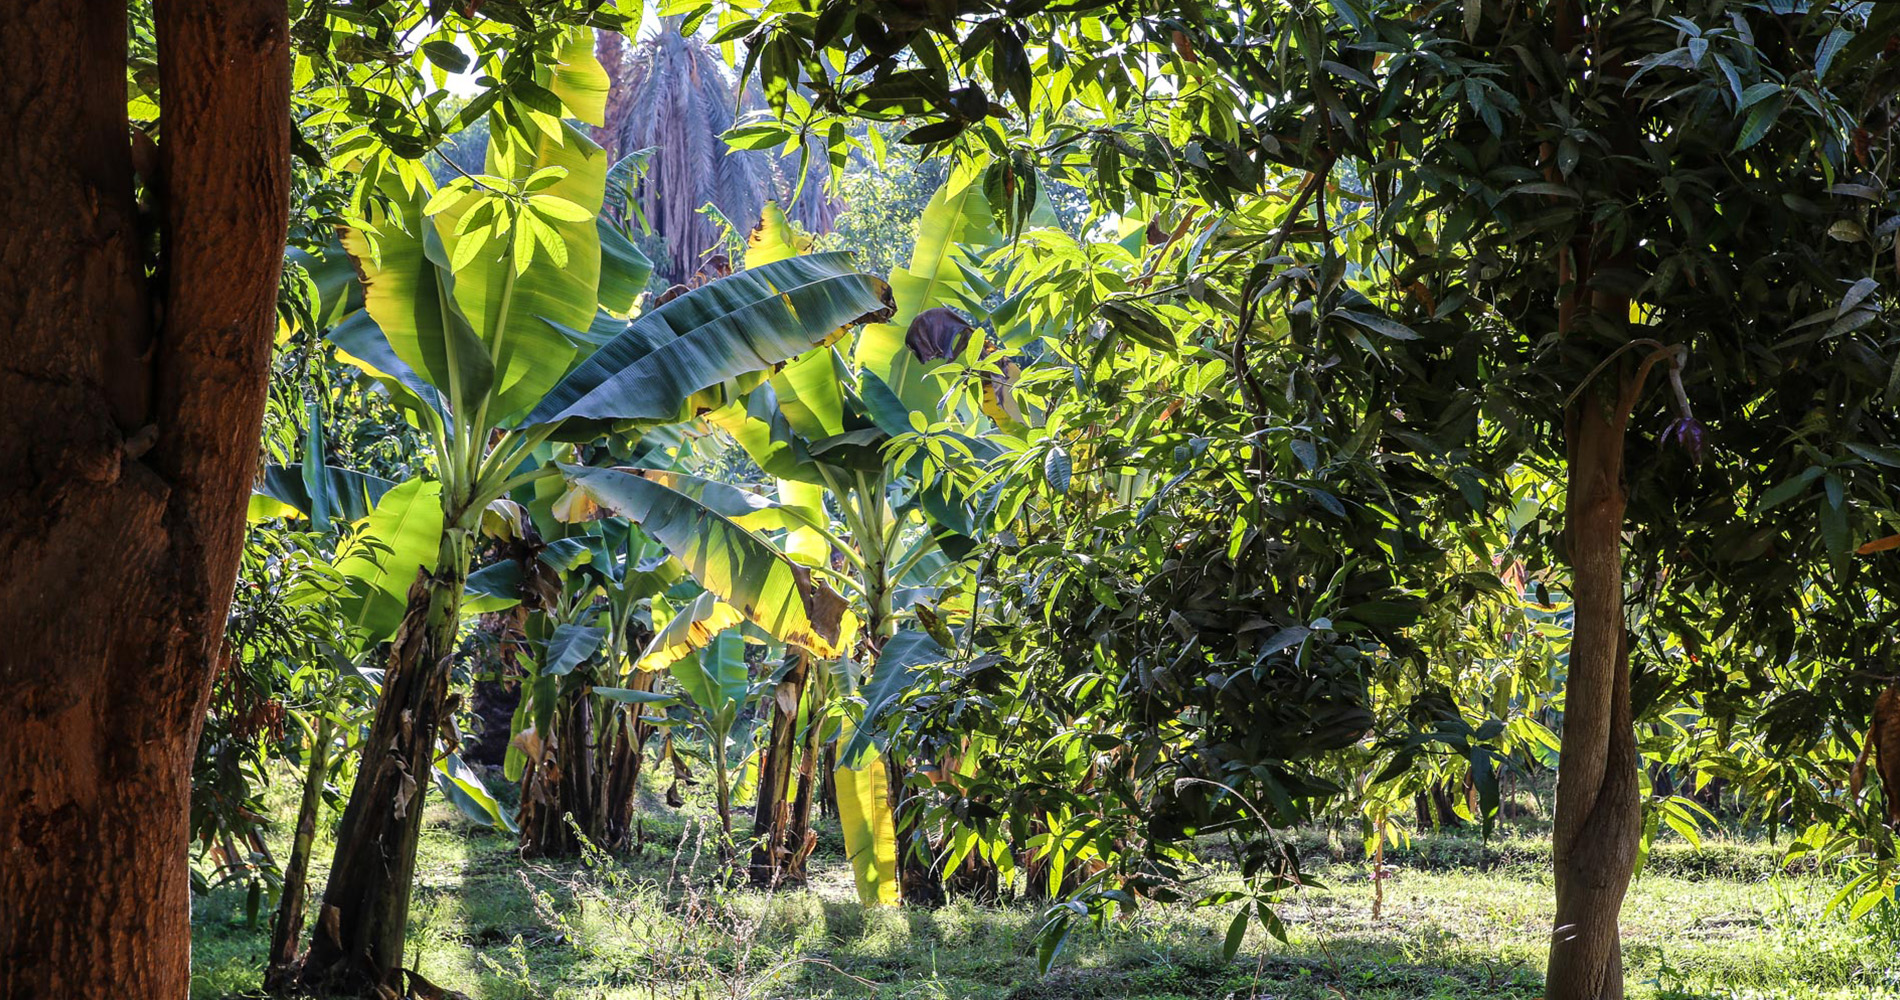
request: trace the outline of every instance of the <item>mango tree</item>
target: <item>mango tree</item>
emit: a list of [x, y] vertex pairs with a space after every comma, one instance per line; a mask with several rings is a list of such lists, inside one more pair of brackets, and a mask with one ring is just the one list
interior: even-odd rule
[[[226, 613], [244, 542], [244, 505], [257, 454], [291, 189], [291, 42], [284, 3], [226, 0], [111, 8], [67, 0], [6, 11], [0, 51], [18, 70], [0, 85], [0, 122], [13, 137], [0, 157], [14, 188], [0, 211], [8, 276], [0, 290], [8, 320], [0, 334], [0, 494], [13, 517], [0, 532], [0, 593], [20, 624], [0, 663], [0, 783], [7, 801], [0, 829], [0, 992], [10, 996], [185, 996], [190, 982], [188, 815], [190, 769], [208, 695], [222, 658]], [[163, 147], [153, 142], [158, 106], [128, 117], [128, 69], [134, 52], [145, 60], [139, 75], [164, 88]]]
[[[1604, 1000], [1624, 993], [1617, 919], [1639, 848], [1644, 805], [1633, 726], [1685, 696], [1708, 700], [1730, 718], [1766, 698], [1788, 749], [1812, 746], [1822, 718], [1864, 714], [1874, 684], [1855, 678], [1892, 564], [1850, 557], [1891, 533], [1893, 343], [1875, 334], [1893, 282], [1894, 196], [1888, 167], [1896, 80], [1887, 57], [1900, 17], [1889, 5], [1670, 3], [1465, 3], [1426, 8], [1385, 0], [1234, 5], [1231, 18], [1184, 18], [1101, 3], [1018, 5], [1005, 17], [927, 24], [822, 0], [819, 11], [769, 17], [761, 26], [774, 57], [758, 61], [769, 93], [809, 86], [822, 112], [928, 118], [906, 137], [942, 149], [962, 141], [1031, 162], [1093, 167], [1093, 197], [1118, 217], [1155, 219], [1153, 282], [1125, 306], [1146, 313], [1218, 305], [1230, 323], [1198, 345], [1221, 353], [1264, 440], [1288, 406], [1395, 476], [1394, 495], [1468, 496], [1460, 517], [1495, 518], [1499, 485], [1519, 462], [1564, 470], [1568, 495], [1515, 540], [1532, 571], [1569, 590], [1575, 605], [1553, 852], [1556, 908], [1547, 974], [1552, 1000]], [[1839, 682], [1820, 692], [1784, 669], [1795, 656], [1828, 662]], [[1813, 585], [1841, 610], [1826, 626], [1790, 612]], [[1325, 365], [1288, 372], [1266, 362], [1290, 346]], [[1772, 649], [1717, 664], [1712, 652]], [[1625, 463], [1629, 444], [1657, 458]], [[1142, 98], [1157, 91], [1182, 95], [1165, 105]]]

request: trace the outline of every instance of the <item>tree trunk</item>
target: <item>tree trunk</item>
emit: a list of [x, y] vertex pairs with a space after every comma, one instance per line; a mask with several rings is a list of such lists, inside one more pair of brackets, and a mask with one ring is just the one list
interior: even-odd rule
[[811, 666], [809, 655], [798, 653], [796, 663], [780, 682], [775, 692], [772, 718], [759, 775], [749, 875], [752, 886], [773, 890], [783, 885], [804, 885], [805, 878], [802, 864], [794, 865], [794, 857], [801, 857], [806, 835], [801, 831], [794, 840], [794, 818], [799, 796], [794, 783], [794, 764], [803, 745], [799, 738], [799, 723]]
[[943, 881], [946, 893], [967, 897], [979, 904], [989, 905], [998, 903], [1001, 899], [1002, 884], [1000, 871], [995, 863], [978, 850], [971, 850], [956, 868], [946, 873]]
[[821, 814], [824, 818], [836, 820], [839, 816], [835, 776], [837, 768], [837, 749], [835, 741], [825, 745], [822, 755], [822, 764], [818, 777], [818, 804]]
[[[796, 777], [796, 787], [790, 819], [785, 835], [787, 843], [793, 845], [793, 853], [787, 863], [790, 873], [803, 885], [808, 879], [807, 862], [818, 841], [810, 826], [814, 805], [825, 795], [825, 783], [831, 779], [831, 771], [822, 765], [827, 753], [818, 719], [831, 697], [829, 676], [822, 672], [808, 680], [806, 699], [808, 706], [805, 734]], [[835, 811], [835, 797], [831, 805]]]
[[[571, 691], [557, 697], [547, 733], [535, 733], [539, 745], [530, 740], [521, 787], [520, 810], [518, 816], [520, 854], [529, 857], [572, 856], [578, 849], [565, 818], [577, 811], [584, 814], [585, 808], [571, 796], [572, 772], [580, 766], [576, 720], [584, 695]], [[570, 761], [570, 749], [575, 759]]]
[[146, 260], [125, 107], [126, 5], [90, 0], [0, 4], [0, 126], [8, 137], [0, 161], [11, 187], [0, 205], [0, 511], [0, 600], [17, 624], [0, 653], [0, 987], [5, 998], [106, 997], [184, 998], [189, 988], [188, 781], [245, 532], [245, 505], [261, 425], [289, 200], [289, 56], [285, 5], [254, 0], [156, 4], [166, 143], [143, 169], [154, 221], [162, 225], [158, 261]]
[[445, 703], [463, 590], [470, 554], [459, 511], [450, 506], [436, 574], [421, 571], [410, 589], [404, 619], [391, 645], [380, 698], [352, 793], [338, 828], [337, 845], [318, 920], [301, 978], [304, 985], [322, 991], [370, 993], [380, 986], [400, 993], [404, 940], [426, 790], [432, 782], [438, 732], [446, 721]]
[[588, 694], [577, 689], [561, 696], [540, 760], [531, 761], [524, 775], [520, 819], [520, 850], [525, 856], [574, 857], [582, 852], [575, 828], [598, 850], [617, 850], [625, 846], [639, 761], [628, 738], [624, 716], [617, 706], [603, 706]]
[[637, 788], [641, 762], [638, 746], [633, 737], [633, 730], [638, 724], [630, 719], [632, 709], [610, 706], [608, 723], [610, 754], [603, 783], [601, 848], [617, 851], [625, 850], [631, 841], [633, 797]]
[[306, 909], [307, 879], [322, 791], [329, 764], [329, 750], [334, 737], [333, 705], [327, 704], [311, 749], [299, 807], [291, 851], [284, 873], [278, 913], [275, 917], [263, 988], [272, 994], [283, 995], [294, 989]]
[[1606, 392], [1587, 386], [1572, 409], [1567, 430], [1570, 457], [1566, 517], [1575, 609], [1553, 834], [1556, 911], [1547, 974], [1547, 1000], [1618, 1000], [1624, 995], [1618, 917], [1633, 872], [1641, 825], [1625, 619], [1621, 554], [1624, 508], [1623, 457], [1631, 379], [1624, 378], [1607, 406]]

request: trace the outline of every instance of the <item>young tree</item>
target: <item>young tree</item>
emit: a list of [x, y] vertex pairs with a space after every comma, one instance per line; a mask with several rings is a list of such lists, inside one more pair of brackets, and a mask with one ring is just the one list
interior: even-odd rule
[[184, 997], [190, 954], [186, 816], [189, 774], [242, 546], [275, 321], [274, 309], [290, 205], [290, 43], [285, 4], [264, 0], [155, 3], [156, 52], [164, 112], [162, 142], [128, 129], [125, 6], [56, 0], [0, 11], [0, 48], [12, 70], [0, 85], [0, 118], [10, 138], [0, 156], [13, 187], [0, 212], [0, 295], [8, 320], [0, 334], [0, 497], [12, 515], [0, 529], [0, 596], [20, 622], [0, 656], [0, 872], [0, 995]]

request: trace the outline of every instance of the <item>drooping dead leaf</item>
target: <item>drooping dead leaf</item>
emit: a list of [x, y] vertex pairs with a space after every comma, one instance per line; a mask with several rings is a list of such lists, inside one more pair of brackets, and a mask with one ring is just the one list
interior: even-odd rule
[[1870, 727], [1851, 775], [1850, 788], [1852, 795], [1857, 797], [1864, 783], [1866, 766], [1870, 753], [1875, 757], [1876, 772], [1880, 777], [1886, 800], [1889, 825], [1900, 826], [1900, 684], [1887, 689], [1877, 698]]
[[920, 362], [952, 358], [960, 354], [967, 345], [969, 337], [974, 328], [968, 321], [954, 310], [944, 307], [935, 307], [921, 312], [912, 321], [906, 333], [905, 344]]
[[599, 513], [599, 505], [587, 491], [579, 487], [571, 486], [552, 504], [551, 512], [556, 519], [568, 523], [577, 523], [594, 519]]
[[488, 536], [504, 541], [521, 538], [527, 530], [531, 530], [531, 522], [524, 507], [515, 501], [505, 498], [500, 498], [491, 502], [484, 508], [481, 519], [482, 532]]
[[394, 814], [396, 818], [400, 819], [406, 816], [408, 808], [416, 793], [417, 785], [415, 778], [405, 770], [401, 773], [399, 785], [394, 797]]
[[510, 741], [512, 746], [519, 750], [531, 761], [538, 763], [545, 757], [546, 748], [544, 742], [536, 729], [528, 728], [516, 734]]

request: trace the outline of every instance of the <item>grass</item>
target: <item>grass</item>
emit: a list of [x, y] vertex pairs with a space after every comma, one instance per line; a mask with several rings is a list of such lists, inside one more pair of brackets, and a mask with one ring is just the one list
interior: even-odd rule
[[[866, 910], [858, 905], [834, 830], [822, 838], [810, 889], [773, 895], [718, 888], [712, 874], [709, 811], [696, 802], [680, 813], [643, 801], [649, 839], [640, 855], [588, 864], [522, 861], [505, 834], [473, 827], [439, 801], [428, 806], [406, 958], [429, 982], [479, 998], [606, 1000], [875, 997], [884, 1000], [1084, 1000], [1088, 998], [1320, 1000], [1450, 1000], [1539, 997], [1551, 897], [1546, 851], [1535, 837], [1469, 838], [1421, 835], [1389, 856], [1382, 918], [1373, 920], [1370, 868], [1336, 838], [1310, 832], [1299, 839], [1310, 872], [1327, 887], [1290, 898], [1280, 907], [1290, 940], [1285, 946], [1252, 929], [1235, 961], [1219, 958], [1232, 907], [1146, 906], [1135, 916], [1076, 930], [1049, 976], [1038, 976], [1030, 952], [1041, 914], [1026, 906], [989, 907], [958, 901], [939, 909]], [[1660, 845], [1622, 913], [1630, 996], [1652, 1000], [1825, 1000], [1900, 996], [1900, 920], [1885, 905], [1857, 924], [1825, 911], [1837, 881], [1817, 873], [1777, 873], [1765, 844], [1718, 842]], [[194, 1000], [254, 996], [268, 936], [266, 926], [247, 926], [242, 887], [217, 890], [194, 902]]]

